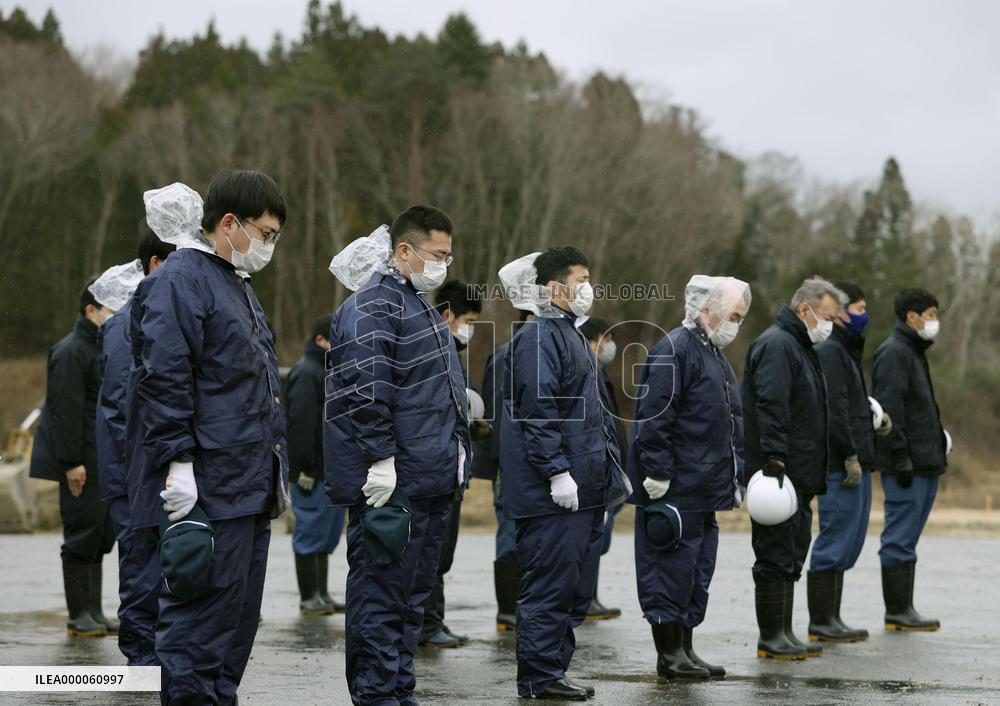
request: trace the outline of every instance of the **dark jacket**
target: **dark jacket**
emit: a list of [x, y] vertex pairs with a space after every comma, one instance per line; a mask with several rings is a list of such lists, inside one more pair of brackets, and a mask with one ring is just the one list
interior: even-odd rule
[[158, 525], [162, 511], [161, 492], [171, 460], [193, 461], [200, 505], [211, 520], [228, 519], [275, 511], [287, 485], [288, 469], [284, 414], [280, 402], [280, 386], [274, 340], [268, 321], [247, 277], [240, 276], [231, 264], [214, 254], [181, 248], [139, 284], [131, 303], [132, 370], [128, 403], [127, 443], [131, 456], [127, 482], [134, 527]]
[[[394, 275], [377, 273], [339, 307], [332, 321], [324, 419], [324, 445], [327, 494], [334, 505], [347, 506], [361, 503], [369, 467], [376, 462], [394, 456], [398, 487], [411, 499], [439, 496], [461, 491], [467, 481], [471, 458], [464, 374], [448, 327], [441, 315], [407, 282], [399, 282]], [[466, 458], [461, 484], [458, 477], [459, 444], [465, 448]]]
[[775, 321], [748, 349], [740, 391], [744, 410], [746, 461], [745, 482], [771, 458], [785, 462], [785, 472], [799, 493], [805, 495], [825, 493], [828, 464], [828, 416], [826, 390], [819, 358], [809, 338], [806, 326], [788, 306], [783, 306], [776, 315]]
[[300, 472], [319, 480], [324, 478], [323, 464], [322, 419], [324, 400], [325, 360], [326, 350], [311, 340], [305, 344], [304, 354], [289, 371], [285, 390], [286, 416], [286, 435], [289, 446], [290, 482], [296, 482]]
[[600, 402], [596, 358], [585, 338], [574, 325], [574, 316], [564, 312], [559, 318], [537, 318], [523, 325], [514, 336], [506, 354], [507, 373], [503, 379], [504, 419], [501, 429], [501, 465], [504, 517], [522, 518], [570, 512], [554, 504], [550, 494], [550, 477], [568, 471], [578, 485], [579, 511], [604, 506], [612, 465], [618, 463], [619, 453], [614, 436], [613, 421]]
[[98, 337], [99, 360], [102, 376], [97, 413], [96, 437], [98, 462], [100, 466], [100, 497], [105, 500], [126, 495], [126, 480], [127, 468], [125, 444], [127, 411], [126, 404], [127, 391], [131, 362], [131, 353], [129, 332], [130, 300], [100, 327]]
[[875, 467], [875, 436], [867, 387], [862, 366], [862, 358], [865, 341], [864, 337], [836, 324], [830, 338], [817, 346], [816, 351], [820, 359], [827, 387], [829, 416], [830, 452], [828, 468], [829, 472], [843, 472], [845, 459], [856, 454], [863, 470], [872, 471]]
[[742, 475], [744, 463], [743, 414], [734, 371], [728, 360], [718, 348], [710, 343], [702, 331], [678, 327], [662, 338], [651, 350], [639, 373], [638, 390], [642, 393], [638, 401], [633, 426], [633, 443], [628, 472], [634, 492], [629, 502], [647, 506], [651, 501], [642, 485], [645, 478], [672, 481], [665, 499], [679, 509], [690, 511], [732, 510], [738, 477]]
[[503, 410], [502, 384], [506, 373], [506, 353], [509, 346], [509, 341], [499, 347], [489, 356], [484, 370], [481, 389], [486, 412], [493, 431], [489, 438], [473, 442], [472, 477], [494, 481], [500, 468], [500, 448], [501, 426], [504, 417]]
[[614, 384], [604, 367], [598, 365], [599, 387], [602, 402], [611, 416], [613, 422], [615, 437], [620, 454], [620, 459], [623, 470], [627, 466], [629, 438], [626, 429], [625, 421], [621, 416]]
[[82, 315], [78, 315], [72, 332], [57, 343], [50, 351], [48, 356], [46, 397], [35, 434], [30, 467], [30, 477], [65, 482], [65, 472], [80, 465], [86, 466], [88, 483], [97, 483], [99, 476], [95, 431], [98, 394], [101, 380], [97, 348], [98, 327]]
[[916, 474], [930, 475], [941, 474], [947, 469], [946, 443], [925, 352], [933, 342], [922, 340], [915, 331], [904, 323], [898, 321], [891, 335], [877, 350], [874, 357], [872, 379], [873, 395], [891, 417], [893, 429], [889, 436], [878, 441], [879, 471], [892, 473], [911, 466]]

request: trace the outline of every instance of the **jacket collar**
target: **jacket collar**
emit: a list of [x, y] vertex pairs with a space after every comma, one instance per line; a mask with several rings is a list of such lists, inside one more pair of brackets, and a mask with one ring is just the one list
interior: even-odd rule
[[812, 342], [808, 334], [808, 330], [806, 326], [792, 310], [787, 305], [783, 305], [775, 317], [775, 325], [792, 335], [801, 345], [808, 349], [812, 349]]
[[78, 314], [74, 326], [74, 333], [82, 337], [89, 342], [96, 344], [98, 333], [98, 326], [91, 321], [82, 314]]
[[897, 338], [919, 353], [924, 353], [934, 342], [921, 338], [918, 333], [904, 322], [897, 320], [892, 336]]
[[865, 342], [864, 336], [860, 335], [841, 326], [835, 324], [832, 332], [831, 339], [845, 348], [853, 355], [861, 356], [863, 353]]

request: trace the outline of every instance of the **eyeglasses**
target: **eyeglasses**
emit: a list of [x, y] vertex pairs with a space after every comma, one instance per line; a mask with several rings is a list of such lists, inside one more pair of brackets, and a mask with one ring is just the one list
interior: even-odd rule
[[[260, 232], [264, 243], [268, 245], [273, 245], [277, 243], [282, 233], [278, 230], [265, 229], [258, 225], [248, 220], [246, 223], [252, 226]], [[242, 227], [242, 224], [237, 217], [237, 221]]]
[[446, 266], [450, 266], [453, 261], [453, 255], [443, 255], [439, 253], [422, 248], [411, 243], [406, 243], [416, 250], [420, 250], [432, 256], [435, 262], [443, 262]]

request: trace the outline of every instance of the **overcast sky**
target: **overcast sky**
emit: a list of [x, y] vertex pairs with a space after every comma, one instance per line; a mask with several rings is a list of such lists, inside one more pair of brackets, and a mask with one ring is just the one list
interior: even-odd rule
[[[929, 1], [877, 0], [686, 0], [419, 0], [345, 0], [344, 5], [367, 25], [377, 25], [392, 34], [436, 33], [449, 13], [465, 11], [486, 39], [510, 46], [521, 38], [573, 78], [584, 77], [598, 69], [628, 77], [648, 96], [662, 96], [699, 110], [717, 142], [746, 158], [772, 149], [799, 157], [810, 175], [828, 180], [874, 182], [887, 155], [898, 157], [913, 194], [919, 199], [985, 219], [1000, 210], [996, 161], [1000, 155], [1000, 3], [992, 0]], [[190, 36], [214, 17], [220, 34], [229, 41], [244, 35], [255, 48], [266, 49], [275, 30], [292, 37], [301, 32], [306, 0], [18, 0], [0, 0], [5, 15], [19, 4], [37, 21], [51, 5], [59, 18], [68, 44], [75, 50], [104, 43], [132, 55], [161, 27], [170, 36]]]

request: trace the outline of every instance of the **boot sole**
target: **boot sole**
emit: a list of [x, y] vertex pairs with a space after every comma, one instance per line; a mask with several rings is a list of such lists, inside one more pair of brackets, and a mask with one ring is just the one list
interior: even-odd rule
[[863, 641], [868, 639], [867, 637], [847, 638], [833, 638], [811, 634], [807, 635], [811, 642], [825, 642], [837, 644], [845, 644]]
[[782, 661], [803, 661], [807, 659], [807, 655], [778, 655], [770, 653], [764, 650], [757, 650], [757, 658], [774, 659]]
[[427, 643], [419, 644], [420, 647], [434, 649], [455, 649], [459, 647], [462, 643], [448, 644], [443, 645]]
[[309, 616], [327, 616], [334, 615], [336, 611], [312, 611], [300, 609], [300, 615]]
[[598, 621], [609, 620], [618, 618], [621, 615], [587, 615], [585, 619], [587, 620]]
[[67, 637], [92, 638], [106, 637], [110, 635], [106, 630], [90, 631], [80, 631], [72, 629], [67, 629]]
[[884, 628], [888, 631], [917, 632], [935, 632], [939, 630], [941, 626], [933, 627], [917, 627], [886, 623]]
[[512, 632], [516, 631], [516, 626], [509, 625], [505, 624], [501, 624], [497, 623], [496, 628], [497, 632]]

